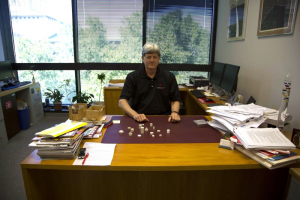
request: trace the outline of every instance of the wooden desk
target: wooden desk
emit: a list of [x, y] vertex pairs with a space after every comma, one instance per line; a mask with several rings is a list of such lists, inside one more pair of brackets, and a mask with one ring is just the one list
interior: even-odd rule
[[[185, 106], [186, 110], [186, 115], [210, 115], [206, 111], [208, 107], [207, 106], [207, 105], [200, 102], [197, 99], [194, 95], [189, 92], [189, 90], [193, 90], [196, 88], [191, 87], [187, 87], [183, 86], [186, 88], [181, 88], [179, 89], [181, 98]], [[119, 100], [120, 94], [121, 96], [122, 87], [104, 87], [104, 104], [106, 108], [106, 114], [111, 115], [123, 115], [125, 114], [122, 109], [118, 107]], [[219, 98], [217, 97], [209, 97], [218, 103], [225, 104], [225, 101], [219, 100]]]
[[[289, 168], [284, 168], [273, 170], [268, 170], [253, 160], [236, 150], [230, 150], [218, 148], [218, 143], [192, 143], [188, 144], [117, 144], [111, 166], [72, 166], [73, 160], [41, 160], [34, 150], [21, 164], [23, 178], [28, 199], [122, 199], [147, 199], [151, 200], [170, 199], [174, 200], [191, 199], [244, 199], [282, 199], [289, 173]], [[85, 142], [101, 142], [101, 138], [89, 140], [85, 139], [80, 146]], [[296, 163], [290, 167], [299, 167], [300, 163]], [[300, 149], [294, 150], [300, 155]]]

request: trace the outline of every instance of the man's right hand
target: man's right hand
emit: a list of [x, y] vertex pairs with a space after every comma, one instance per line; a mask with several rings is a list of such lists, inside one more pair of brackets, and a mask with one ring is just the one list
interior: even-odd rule
[[133, 117], [137, 122], [140, 122], [149, 121], [145, 115], [143, 114], [138, 114]]

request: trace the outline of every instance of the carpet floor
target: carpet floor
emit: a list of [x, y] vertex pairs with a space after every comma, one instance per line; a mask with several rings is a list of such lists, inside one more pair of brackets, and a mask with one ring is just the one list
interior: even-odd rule
[[63, 122], [67, 120], [67, 117], [48, 116], [50, 117], [45, 117], [42, 121], [32, 126], [28, 130], [23, 130], [14, 136], [9, 140], [8, 144], [1, 148], [0, 149], [0, 199], [7, 200], [22, 200], [27, 199], [24, 185], [20, 163], [35, 150], [28, 147], [28, 144], [31, 143], [31, 139], [35, 136], [35, 133], [51, 127], [55, 125]]

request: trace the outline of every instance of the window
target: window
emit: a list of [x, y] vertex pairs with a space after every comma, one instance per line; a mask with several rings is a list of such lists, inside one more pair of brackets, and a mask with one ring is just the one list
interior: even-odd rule
[[103, 0], [77, 0], [78, 30], [78, 42], [79, 62], [127, 63], [141, 63], [142, 33], [142, 19], [143, 0], [109, 0], [111, 1]]
[[[100, 97], [100, 89], [92, 86], [99, 84], [96, 75], [105, 71], [106, 76], [105, 85], [111, 79], [124, 79], [130, 70], [137, 69], [141, 62], [141, 51], [143, 43], [148, 42], [157, 43], [161, 49], [161, 59], [160, 66], [165, 67], [174, 73], [178, 83], [187, 83], [189, 76], [202, 76], [207, 77], [207, 72], [210, 68], [212, 56], [211, 54], [213, 14], [214, 4], [218, 1], [208, 0], [110, 0], [36, 0], [32, 1], [24, 0], [8, 0], [10, 12], [14, 47], [8, 50], [15, 53], [16, 67], [19, 71], [20, 80], [24, 80], [29, 71], [24, 70], [30, 67], [25, 63], [38, 63], [35, 71], [36, 81], [41, 82], [43, 90], [47, 88], [46, 80], [42, 80], [37, 77], [48, 78], [42, 72], [54, 69], [55, 73], [61, 74], [61, 70], [70, 75], [53, 75], [62, 78], [56, 81], [61, 83], [70, 76], [74, 82], [74, 70], [80, 70], [81, 78], [76, 84], [81, 84], [82, 92], [94, 93], [96, 101], [103, 98], [103, 91]], [[72, 3], [76, 16], [72, 22]], [[64, 63], [60, 68], [54, 63]], [[72, 32], [74, 23], [77, 32]], [[75, 49], [73, 43], [73, 37], [75, 37]], [[12, 58], [14, 53], [9, 52]], [[27, 80], [32, 80], [29, 75]], [[6, 25], [11, 23], [4, 21]], [[51, 87], [55, 86], [54, 82]]]
[[209, 64], [210, 53], [210, 45], [212, 18], [213, 0], [207, 0], [197, 1], [193, 0], [149, 0], [147, 4], [147, 29], [146, 34], [147, 38], [147, 42], [157, 43], [160, 47], [161, 51], [161, 63], [169, 64], [172, 63], [199, 64]]
[[[42, 100], [45, 101], [46, 96], [45, 98], [44, 94], [47, 90], [48, 89], [55, 90], [53, 89], [57, 89], [65, 96], [62, 100], [62, 104], [68, 104], [72, 103], [72, 97], [76, 95], [75, 76], [75, 71], [73, 70], [36, 70], [34, 71], [30, 71], [32, 72], [34, 76], [36, 81], [40, 83], [41, 87]], [[18, 73], [20, 82], [25, 81], [32, 80], [32, 74], [27, 70], [19, 70]], [[51, 105], [54, 102], [50, 102]]]
[[[15, 51], [15, 58], [17, 63], [74, 63], [72, 21], [72, 9], [70, 0], [32, 1], [23, 0], [17, 1], [13, 0], [9, 0], [9, 4], [11, 16], [11, 20]], [[23, 20], [17, 20], [18, 17]], [[54, 20], [47, 21], [52, 18]]]
[[80, 71], [81, 83], [81, 90], [83, 93], [92, 94], [94, 95], [94, 101], [103, 101], [104, 99], [104, 94], [102, 89], [101, 90], [101, 98], [99, 97], [101, 85], [100, 80], [96, 77], [98, 77], [98, 74], [104, 73], [105, 75], [105, 79], [103, 85], [102, 83], [102, 88], [108, 84], [111, 79], [125, 79], [128, 73], [132, 72], [131, 71], [125, 70], [113, 70], [109, 71], [99, 70], [82, 70]]

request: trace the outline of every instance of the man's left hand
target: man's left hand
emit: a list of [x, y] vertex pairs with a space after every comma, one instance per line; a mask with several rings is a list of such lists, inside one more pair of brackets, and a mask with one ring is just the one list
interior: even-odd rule
[[180, 121], [180, 117], [178, 113], [172, 112], [168, 120], [168, 122], [179, 122]]

